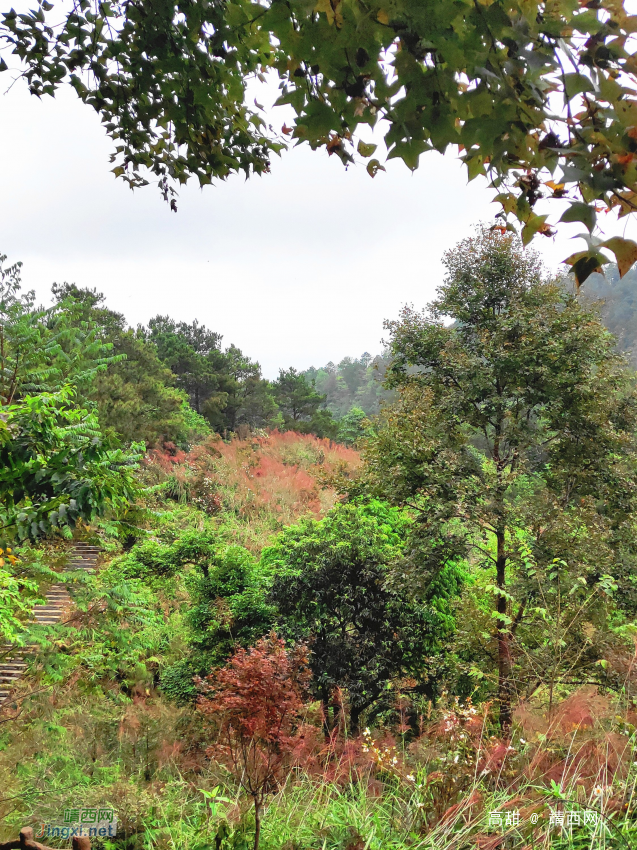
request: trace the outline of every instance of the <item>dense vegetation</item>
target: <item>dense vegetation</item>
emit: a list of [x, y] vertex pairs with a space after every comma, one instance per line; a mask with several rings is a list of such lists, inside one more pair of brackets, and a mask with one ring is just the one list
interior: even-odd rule
[[[444, 257], [448, 276], [424, 312], [407, 309], [388, 327], [390, 342], [382, 358], [360, 357], [301, 374], [291, 368], [267, 382], [256, 363], [205, 327], [158, 317], [135, 331], [94, 292], [67, 285], [54, 287], [55, 305], [41, 310], [19, 287], [19, 267], [2, 265], [1, 316], [0, 624], [3, 660], [30, 645], [26, 674], [0, 708], [0, 840], [12, 838], [25, 823], [60, 823], [65, 808], [110, 807], [118, 814], [118, 834], [104, 842], [107, 850], [265, 847], [269, 850], [546, 847], [570, 848], [630, 846], [637, 839], [635, 666], [637, 467], [637, 387], [634, 374], [590, 301], [543, 275], [536, 258], [509, 235], [483, 228]], [[63, 621], [50, 627], [32, 622], [33, 606], [60, 580], [70, 588], [74, 604]], [[72, 539], [100, 544], [101, 564], [94, 576], [63, 571]]]
[[190, 324], [157, 315], [145, 327], [129, 328], [123, 315], [106, 308], [101, 293], [67, 284], [53, 285], [54, 307], [47, 309], [36, 307], [33, 293], [21, 293], [20, 263], [6, 268], [4, 256], [0, 259], [1, 307], [11, 347], [2, 353], [3, 397], [8, 402], [31, 390], [72, 384], [78, 403], [91, 408], [98, 416], [103, 433], [127, 444], [142, 440], [148, 448], [172, 443], [184, 449], [211, 433], [246, 433], [255, 429], [291, 430], [353, 443], [363, 434], [365, 416], [379, 412], [383, 358], [345, 359], [339, 366], [299, 373], [295, 368], [282, 369], [274, 382], [263, 379], [259, 363], [250, 359], [234, 345], [222, 349], [222, 336], [195, 321]]
[[[586, 227], [585, 246], [567, 259], [579, 284], [614, 256], [622, 275], [637, 261], [637, 243], [619, 236], [603, 239], [593, 234], [598, 213], [614, 211], [621, 216], [635, 212], [637, 192], [634, 34], [637, 16], [619, 0], [550, 0], [481, 0], [477, 3], [442, 0], [287, 0], [212, 2], [79, 2], [67, 4], [39, 0], [37, 7], [24, 13], [8, 8], [0, 21], [0, 71], [23, 75], [33, 95], [54, 95], [61, 85], [69, 85], [98, 115], [115, 144], [113, 173], [135, 188], [154, 181], [176, 211], [175, 187], [195, 176], [201, 187], [238, 172], [260, 175], [269, 172], [271, 155], [285, 150], [287, 137], [328, 153], [346, 165], [361, 160], [372, 178], [384, 169], [382, 147], [369, 141], [369, 130], [380, 125], [388, 159], [397, 158], [414, 171], [423, 153], [457, 150], [471, 179], [484, 174], [497, 194], [503, 231], [518, 226], [525, 245], [537, 234], [551, 236], [557, 222], [580, 222]], [[276, 131], [252, 90], [277, 78], [280, 94], [276, 102], [293, 113], [292, 126]]]

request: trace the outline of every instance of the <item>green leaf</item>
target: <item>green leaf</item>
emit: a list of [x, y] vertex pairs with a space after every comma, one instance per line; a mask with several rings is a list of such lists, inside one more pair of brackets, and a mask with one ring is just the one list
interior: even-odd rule
[[613, 237], [601, 243], [615, 255], [620, 277], [621, 278], [626, 274], [637, 260], [637, 244], [632, 240], [626, 239], [619, 237]]
[[581, 222], [586, 226], [590, 234], [593, 230], [596, 223], [596, 212], [593, 206], [582, 202], [573, 202], [560, 218], [560, 222]]
[[569, 100], [579, 94], [586, 92], [594, 92], [594, 87], [592, 81], [584, 75], [576, 73], [572, 73], [564, 75], [564, 83], [566, 95]]
[[361, 140], [358, 144], [357, 149], [358, 152], [362, 157], [367, 158], [373, 154], [377, 148], [377, 144], [369, 144], [365, 143]]
[[379, 171], [386, 171], [385, 167], [381, 165], [377, 159], [372, 159], [367, 165], [366, 169], [368, 173], [373, 179]]
[[483, 158], [480, 156], [475, 156], [465, 160], [468, 173], [468, 180], [470, 182], [480, 175], [485, 175], [485, 171], [483, 163]]
[[521, 234], [522, 242], [524, 246], [528, 245], [536, 234], [542, 230], [545, 226], [547, 215], [533, 215], [526, 223], [523, 228]]
[[428, 142], [422, 140], [412, 139], [412, 140], [397, 143], [392, 149], [388, 156], [389, 159], [396, 158], [401, 158], [407, 167], [414, 171], [418, 166], [420, 154], [429, 148]]
[[501, 193], [494, 197], [494, 201], [501, 204], [504, 212], [508, 214], [516, 212], [517, 202], [517, 197], [512, 193]]
[[565, 260], [566, 264], [571, 265], [571, 271], [575, 276], [578, 289], [590, 275], [594, 273], [603, 273], [602, 265], [610, 261], [598, 252], [581, 251], [574, 254]]

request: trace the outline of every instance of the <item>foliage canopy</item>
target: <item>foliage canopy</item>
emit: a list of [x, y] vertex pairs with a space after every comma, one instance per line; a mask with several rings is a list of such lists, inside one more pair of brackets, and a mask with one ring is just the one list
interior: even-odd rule
[[[269, 157], [285, 144], [265, 121], [258, 104], [247, 106], [249, 81], [273, 70], [280, 79], [279, 103], [291, 105], [296, 117], [292, 128], [283, 128], [294, 140], [325, 149], [347, 163], [360, 156], [372, 177], [383, 167], [361, 130], [384, 120], [387, 154], [415, 170], [422, 153], [455, 147], [462, 155], [470, 179], [486, 173], [496, 188], [504, 219], [518, 218], [525, 243], [537, 233], [551, 234], [548, 215], [534, 212], [539, 197], [569, 201], [561, 221], [579, 221], [592, 233], [598, 208], [617, 209], [622, 216], [635, 210], [637, 195], [637, 133], [636, 66], [631, 43], [637, 20], [618, 0], [527, 2], [523, 0], [325, 0], [201, 2], [106, 3], [81, 0], [66, 11], [59, 3], [40, 0], [29, 13], [4, 12], [0, 32], [6, 53], [16, 57], [34, 95], [53, 94], [62, 83], [69, 83], [100, 115], [115, 144], [113, 172], [135, 186], [146, 184], [145, 170], [154, 174], [167, 197], [172, 181], [185, 182], [192, 174], [202, 185], [237, 171], [261, 174], [269, 170]], [[614, 253], [622, 274], [637, 258], [637, 244], [617, 236], [604, 242], [589, 235], [587, 248], [569, 258], [579, 282], [607, 260], [602, 248]]]
[[[501, 718], [506, 727], [510, 722], [514, 646], [519, 625], [529, 618], [540, 596], [538, 566], [556, 577], [555, 558], [561, 559], [592, 588], [607, 574], [621, 576], [633, 561], [632, 530], [636, 489], [635, 442], [636, 406], [632, 384], [621, 357], [614, 352], [612, 337], [578, 299], [557, 285], [542, 280], [536, 258], [523, 251], [511, 237], [483, 230], [444, 256], [448, 274], [437, 298], [423, 314], [405, 308], [401, 320], [390, 324], [394, 359], [387, 380], [401, 393], [398, 403], [386, 411], [377, 437], [368, 448], [369, 469], [379, 491], [398, 504], [408, 504], [418, 512], [417, 533], [421, 540], [412, 557], [413, 582], [427, 581], [447, 562], [468, 554], [493, 574], [485, 593], [494, 595]], [[510, 572], [518, 579], [515, 588], [509, 587]], [[630, 578], [623, 589], [632, 599]], [[527, 571], [529, 550], [535, 567]]]
[[453, 629], [453, 621], [448, 601], [459, 589], [460, 575], [451, 564], [416, 601], [410, 598], [407, 588], [388, 587], [389, 568], [402, 556], [410, 524], [409, 516], [376, 500], [368, 504], [347, 504], [338, 506], [320, 521], [308, 520], [284, 530], [274, 546], [263, 551], [263, 564], [276, 574], [270, 596], [278, 609], [282, 631], [308, 643], [311, 650], [310, 663], [317, 692], [327, 710], [334, 688], [346, 688], [349, 696], [352, 724], [355, 729], [361, 712], [375, 703], [389, 684], [406, 675], [420, 675], [428, 655], [436, 654], [442, 638]]

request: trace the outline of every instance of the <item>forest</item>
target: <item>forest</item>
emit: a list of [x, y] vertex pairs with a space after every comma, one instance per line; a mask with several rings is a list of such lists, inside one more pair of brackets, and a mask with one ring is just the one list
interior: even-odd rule
[[445, 277], [434, 300], [386, 322], [386, 349], [303, 371], [283, 367], [274, 381], [263, 377], [259, 363], [213, 330], [160, 315], [134, 329], [93, 289], [54, 284], [49, 308], [21, 287], [21, 265], [0, 257], [0, 632], [0, 846], [28, 825], [46, 846], [65, 847], [82, 824], [111, 824], [90, 841], [106, 850], [457, 850], [628, 848], [637, 844], [637, 388], [631, 287], [634, 275], [591, 277], [579, 288], [543, 269], [537, 254], [504, 229], [480, 226], [444, 256]]

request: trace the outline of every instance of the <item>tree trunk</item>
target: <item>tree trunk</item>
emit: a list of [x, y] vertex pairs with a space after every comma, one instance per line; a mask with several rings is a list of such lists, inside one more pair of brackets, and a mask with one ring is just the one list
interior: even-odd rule
[[[500, 726], [503, 732], [508, 733], [512, 722], [511, 699], [511, 683], [512, 673], [510, 628], [503, 616], [499, 616], [497, 620], [498, 662], [498, 686], [499, 720]], [[497, 556], [496, 561], [497, 585], [498, 589], [504, 591], [506, 584], [505, 530], [500, 530], [496, 533], [497, 543]], [[507, 601], [505, 596], [501, 594], [497, 599], [497, 615], [506, 615], [507, 611]]]
[[255, 805], [255, 830], [253, 850], [258, 850], [259, 846], [260, 839], [261, 821], [261, 807], [259, 802], [255, 799], [254, 803]]
[[329, 700], [329, 691], [324, 685], [320, 689], [320, 700], [322, 705], [323, 715], [323, 729], [326, 740], [329, 740], [331, 736], [330, 709]]
[[354, 737], [358, 735], [360, 730], [360, 717], [362, 709], [358, 707], [350, 707], [350, 731], [349, 729], [350, 736]]

